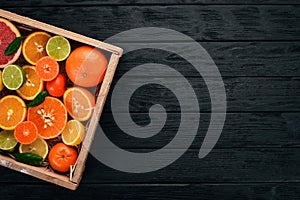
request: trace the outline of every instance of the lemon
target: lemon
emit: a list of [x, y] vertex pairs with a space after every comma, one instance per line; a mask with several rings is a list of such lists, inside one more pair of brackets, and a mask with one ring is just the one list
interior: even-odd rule
[[4, 130], [0, 132], [0, 149], [2, 150], [13, 151], [15, 147], [18, 143], [16, 139], [14, 137], [14, 131], [12, 130]]
[[2, 71], [0, 71], [0, 92], [3, 90], [4, 86], [2, 80]]
[[2, 81], [5, 87], [11, 90], [16, 90], [20, 88], [22, 86], [26, 79], [26, 76], [24, 71], [20, 66], [12, 64], [5, 67], [2, 73]]
[[83, 139], [85, 134], [85, 130], [84, 126], [80, 121], [76, 120], [73, 119], [73, 120], [68, 121], [66, 126], [62, 133], [62, 141], [67, 145], [73, 146], [77, 145], [81, 143]]
[[66, 59], [69, 55], [71, 51], [71, 47], [69, 41], [65, 38], [61, 36], [52, 36], [48, 41], [46, 45], [46, 51], [49, 56], [53, 58], [57, 61], [62, 61]]
[[49, 151], [47, 142], [43, 139], [38, 137], [33, 143], [29, 144], [20, 144], [19, 151], [21, 153], [32, 153], [36, 154], [40, 156], [44, 159], [47, 157]]

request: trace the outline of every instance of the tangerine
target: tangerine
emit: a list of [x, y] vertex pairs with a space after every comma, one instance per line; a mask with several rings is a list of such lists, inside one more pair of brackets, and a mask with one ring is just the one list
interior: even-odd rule
[[45, 56], [38, 60], [36, 66], [36, 71], [39, 77], [44, 81], [51, 81], [55, 79], [59, 73], [59, 65], [56, 60], [48, 56]]
[[14, 130], [14, 136], [17, 141], [22, 144], [30, 144], [36, 140], [38, 136], [38, 131], [36, 126], [33, 122], [29, 121], [24, 121], [20, 123], [19, 123]]
[[32, 121], [37, 127], [39, 136], [44, 139], [49, 139], [54, 138], [60, 135], [60, 134], [64, 129], [66, 125], [67, 121], [67, 112], [66, 108], [62, 102], [58, 99], [53, 97], [48, 96], [45, 99], [41, 104], [37, 106], [32, 108], [28, 108], [28, 121]]

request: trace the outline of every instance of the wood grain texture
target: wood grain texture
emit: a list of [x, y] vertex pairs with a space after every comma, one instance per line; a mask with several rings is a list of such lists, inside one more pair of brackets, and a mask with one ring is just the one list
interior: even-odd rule
[[[300, 139], [299, 135], [300, 125], [300, 117], [298, 113], [229, 113], [226, 117], [225, 125], [220, 138], [215, 148], [247, 148], [278, 147], [278, 148], [285, 147], [300, 147]], [[133, 148], [140, 149], [158, 149], [163, 147], [170, 142], [177, 133], [181, 121], [182, 121], [180, 113], [170, 113], [163, 129], [154, 136], [146, 139], [136, 138], [127, 134], [118, 127], [112, 115], [105, 113], [102, 117], [100, 124], [104, 132], [110, 140], [114, 142], [118, 146], [125, 149]], [[199, 149], [207, 130], [210, 120], [210, 114], [204, 113], [200, 117], [199, 129], [196, 137], [190, 149]], [[150, 121], [148, 113], [133, 113], [131, 115], [135, 123], [142, 126], [148, 125]], [[154, 124], [158, 124], [158, 120], [161, 118], [160, 113], [152, 114], [151, 122]], [[193, 115], [192, 114], [185, 128], [187, 130], [196, 123], [193, 119]], [[99, 126], [96, 135], [95, 144], [100, 138], [96, 136], [100, 131]], [[128, 124], [121, 122], [121, 125], [130, 128]], [[184, 135], [187, 137], [192, 137], [188, 132]], [[183, 145], [178, 145], [178, 149], [183, 148]], [[147, 134], [147, 132], [145, 131], [140, 134]]]
[[[40, 199], [40, 194], [44, 194], [42, 199], [76, 199], [80, 200], [93, 199], [134, 199], [138, 200], [142, 199], [161, 200], [188, 199], [192, 200], [197, 199], [222, 199], [226, 200], [239, 199], [243, 200], [248, 199], [262, 199], [266, 200], [277, 199], [298, 199], [300, 186], [299, 183], [260, 183], [238, 184], [231, 183], [225, 184], [215, 184], [206, 183], [202, 184], [109, 184], [93, 185], [82, 184], [77, 191], [70, 191], [50, 185], [23, 185], [21, 184], [8, 186], [1, 183], [0, 193], [8, 200], [14, 200], [16, 196], [19, 199], [27, 199], [36, 200]], [[36, 188], [33, 191], [32, 188]], [[32, 192], [28, 192], [29, 189]], [[19, 191], [16, 193], [13, 191]]]
[[[214, 61], [223, 77], [248, 76], [246, 77], [259, 76], [300, 76], [300, 59], [300, 43], [296, 42], [201, 42], [202, 47], [206, 50]], [[121, 59], [119, 66], [115, 74], [116, 78], [123, 76], [128, 71], [140, 65], [147, 63], [160, 63], [171, 67], [179, 72], [184, 76], [189, 77], [199, 77], [199, 74], [191, 64], [178, 55], [166, 51], [155, 49], [142, 49], [125, 54]], [[137, 71], [135, 75], [140, 77], [149, 76], [153, 76], [153, 72], [150, 71], [146, 73]], [[161, 76], [175, 76], [163, 70], [160, 71]], [[190, 43], [181, 43], [180, 46], [184, 49], [189, 49]], [[210, 66], [207, 65], [206, 70], [211, 77], [217, 75], [209, 71]], [[121, 44], [119, 45], [125, 47], [131, 44]]]
[[[100, 40], [103, 40], [120, 32], [135, 28], [144, 27], [158, 27], [169, 28], [183, 33], [199, 41], [231, 41], [235, 40], [242, 41], [261, 40], [268, 41], [279, 40], [283, 41], [300, 39], [300, 7], [296, 6], [232, 6], [228, 7], [224, 6], [178, 6], [107, 6], [103, 7], [99, 6], [85, 7], [60, 7], [24, 8], [20, 9], [16, 8], [10, 8], [7, 10], [41, 21]], [[64, 16], [64, 21], [62, 24], [60, 16]]]
[[[0, 168], [0, 188], [2, 196], [6, 199], [23, 198], [38, 199], [42, 194], [44, 198], [105, 199], [252, 199], [299, 199], [299, 182], [300, 178], [299, 165], [299, 115], [299, 60], [300, 14], [297, 0], [253, 0], [186, 0], [148, 1], [132, 0], [122, 1], [70, 0], [54, 1], [41, 0], [27, 1], [1, 1], [1, 7], [73, 31], [98, 39], [103, 40], [115, 34], [132, 28], [152, 26], [170, 28], [184, 33], [196, 40], [207, 50], [217, 65], [224, 79], [228, 102], [228, 112], [224, 129], [215, 149], [204, 159], [198, 160], [198, 152], [209, 123], [210, 111], [210, 100], [205, 84], [198, 73], [186, 61], [172, 53], [149, 49], [136, 51], [126, 55], [121, 59], [112, 88], [120, 77], [135, 66], [150, 62], [155, 62], [168, 65], [180, 72], [191, 83], [199, 99], [201, 111], [200, 128], [191, 148], [179, 159], [171, 165], [158, 171], [144, 174], [134, 174], [119, 172], [103, 165], [89, 154], [82, 182], [77, 191], [72, 192], [5, 168]], [[111, 112], [110, 104], [111, 92], [105, 107], [100, 123], [106, 134], [116, 145], [133, 152], [149, 152], [163, 147], [173, 138], [178, 128], [181, 111], [193, 114], [193, 107], [180, 108], [175, 96], [168, 89], [155, 85], [141, 87], [130, 100], [131, 117], [138, 125], [147, 125], [149, 121], [148, 110], [153, 103], [161, 103], [168, 112], [167, 122], [163, 130], [156, 136], [143, 140], [130, 137], [117, 127]], [[180, 88], [177, 77], [171, 77], [162, 70], [160, 78], [167, 79]], [[137, 72], [131, 79], [139, 78], [143, 80], [152, 75]], [[151, 120], [157, 120], [162, 113], [156, 113]], [[187, 45], [184, 41], [170, 41]], [[93, 149], [102, 150], [94, 143]], [[122, 115], [124, 110], [118, 109], [118, 114]], [[175, 153], [179, 149], [169, 149]]]
[[[258, 112], [262, 111], [266, 112], [279, 111], [300, 111], [300, 95], [299, 97], [300, 79], [297, 77], [262, 77], [258, 78], [244, 77], [225, 77], [223, 79], [227, 97], [227, 112], [249, 112], [253, 111]], [[160, 85], [152, 84], [146, 84], [137, 89], [131, 97], [129, 106], [130, 112], [148, 112], [149, 108], [154, 104], [160, 104], [165, 108], [167, 112], [194, 112], [194, 105], [187, 105], [181, 108], [176, 96], [167, 88]], [[197, 96], [201, 111], [202, 112], [209, 112], [211, 108], [210, 97], [204, 81], [199, 77], [187, 78]], [[193, 98], [193, 94], [188, 93], [176, 77], [151, 77], [154, 83], [159, 79], [163, 82], [168, 82], [180, 89], [187, 99]], [[128, 92], [127, 88], [136, 86], [136, 80], [144, 80], [144, 77], [134, 77], [131, 81], [123, 85], [124, 90], [118, 93], [115, 98], [115, 102], [124, 101], [125, 96]], [[104, 112], [110, 112], [111, 108], [111, 96], [114, 86], [117, 82], [116, 78], [112, 85], [112, 89], [109, 94], [107, 102], [106, 101]], [[125, 112], [126, 110], [118, 104], [115, 108], [115, 112]], [[218, 94], [221, 91], [215, 90], [210, 92]], [[216, 81], [216, 86], [220, 85]]]
[[51, 0], [53, 1], [45, 0], [35, 0], [31, 1], [21, 0], [17, 0], [13, 1], [5, 1], [1, 3], [1, 6], [11, 6], [15, 7], [22, 6], [55, 6], [59, 5], [70, 6], [76, 6], [81, 5], [79, 6], [102, 5], [234, 5], [238, 4], [243, 5], [286, 5], [288, 4], [293, 5], [298, 5], [300, 1], [294, 0], [263, 0], [265, 1], [259, 0], [166, 0], [162, 1], [156, 0], [83, 0], [85, 1], [79, 0], [72, 1], [70, 0]]
[[[81, 184], [119, 183], [133, 183], [140, 184], [155, 183], [157, 184], [162, 183], [166, 184], [195, 183], [258, 183], [265, 182], [269, 183], [276, 182], [299, 182], [300, 174], [299, 168], [300, 158], [299, 159], [300, 148], [235, 148], [230, 149], [214, 149], [208, 156], [203, 159], [198, 159], [198, 150], [189, 150], [181, 157], [171, 165], [158, 171], [141, 174], [137, 174], [121, 172], [110, 168], [104, 165], [94, 157], [89, 156], [86, 165], [85, 172], [82, 179]], [[6, 168], [0, 168], [1, 177], [0, 178], [0, 183], [12, 184], [15, 183], [43, 183], [42, 181], [21, 173], [16, 173]], [[106, 151], [107, 155], [110, 155], [107, 149], [102, 149], [93, 145], [94, 151]], [[151, 159], [149, 165], [160, 161]], [[170, 153], [178, 154], [178, 150], [174, 149]], [[145, 150], [141, 149], [140, 152], [149, 152], [149, 149]]]

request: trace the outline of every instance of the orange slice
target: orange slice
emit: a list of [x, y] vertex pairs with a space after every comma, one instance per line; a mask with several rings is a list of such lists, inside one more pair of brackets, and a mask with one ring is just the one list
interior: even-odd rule
[[24, 84], [17, 90], [16, 90], [17, 92], [23, 99], [28, 100], [32, 100], [42, 91], [43, 91], [44, 86], [44, 82], [40, 79], [36, 72], [36, 70], [34, 66], [24, 66], [23, 69], [25, 73], [26, 77], [26, 80]]
[[82, 88], [77, 87], [73, 87], [66, 90], [63, 96], [63, 101], [65, 105], [70, 116], [77, 120], [81, 121], [85, 121], [89, 119], [91, 117], [95, 103], [95, 99], [93, 95], [87, 90]]
[[36, 65], [36, 71], [38, 75], [40, 78], [41, 79], [45, 81], [51, 81], [55, 79], [59, 73], [59, 65], [56, 60], [48, 56], [42, 57], [44, 58], [39, 59]]
[[19, 97], [14, 95], [10, 95], [3, 97], [0, 101], [0, 128], [4, 129], [5, 130], [12, 130], [20, 123], [25, 120], [26, 116], [26, 105], [23, 100]]
[[14, 130], [14, 136], [17, 141], [22, 144], [29, 144], [33, 142], [37, 139], [38, 135], [38, 131], [36, 126], [33, 122], [29, 121], [24, 121], [20, 123], [19, 123]]
[[23, 55], [27, 62], [28, 62], [33, 65], [36, 65], [37, 61], [41, 58], [47, 55], [46, 49], [46, 45], [48, 41], [51, 37], [48, 33], [44, 32], [34, 32], [27, 36], [23, 43], [22, 50]]
[[66, 125], [67, 121], [67, 111], [64, 105], [59, 99], [52, 97], [46, 97], [44, 101], [44, 102], [37, 106], [32, 108], [28, 108], [28, 115], [27, 117], [28, 121], [32, 121], [37, 127], [39, 136], [44, 139], [49, 139], [54, 138], [60, 135], [60, 134], [64, 129]]

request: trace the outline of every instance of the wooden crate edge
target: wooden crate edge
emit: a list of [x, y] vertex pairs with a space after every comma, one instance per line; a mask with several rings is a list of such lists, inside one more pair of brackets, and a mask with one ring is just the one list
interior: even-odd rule
[[11, 158], [0, 154], [0, 165], [13, 170], [35, 177], [48, 182], [53, 183], [60, 186], [65, 187], [72, 190], [76, 190], [78, 186], [78, 184], [69, 181], [68, 177], [52, 172], [52, 173], [49, 172], [45, 173], [46, 169], [45, 167], [38, 167], [32, 166], [18, 162]]
[[83, 172], [85, 167], [85, 163], [96, 131], [99, 120], [101, 116], [106, 99], [110, 88], [113, 77], [117, 67], [118, 62], [120, 57], [118, 55], [112, 54], [108, 65], [107, 72], [104, 78], [97, 100], [96, 105], [94, 109], [94, 113], [90, 121], [89, 129], [83, 142], [81, 151], [80, 151], [75, 168], [71, 181], [77, 183], [81, 180]]
[[51, 25], [26, 17], [17, 14], [1, 9], [0, 10], [0, 17], [3, 17], [13, 21], [27, 25], [36, 28], [50, 32], [55, 34], [60, 35], [73, 40], [93, 46], [97, 47], [117, 55], [120, 56], [123, 54], [123, 49], [119, 47], [100, 41], [80, 34], [70, 31]]

